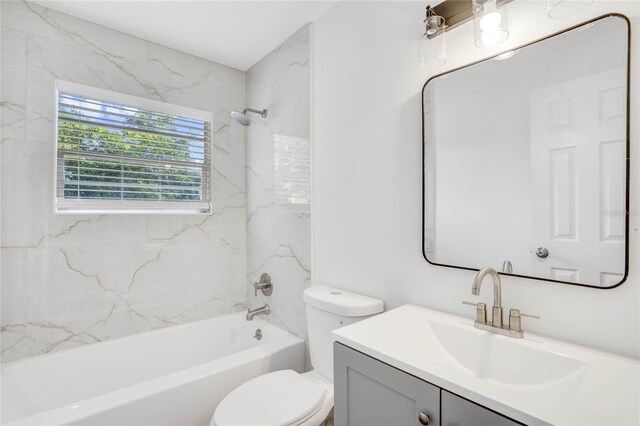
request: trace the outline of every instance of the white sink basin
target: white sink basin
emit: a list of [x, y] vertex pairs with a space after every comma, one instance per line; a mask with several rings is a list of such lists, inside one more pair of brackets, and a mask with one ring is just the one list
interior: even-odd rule
[[552, 383], [572, 377], [584, 370], [585, 365], [583, 361], [557, 353], [539, 349], [521, 340], [502, 336], [474, 328], [469, 322], [457, 322], [447, 323], [430, 319], [428, 323], [435, 339], [448, 354], [464, 369], [482, 379], [510, 385], [527, 386], [535, 386]]
[[569, 425], [640, 425], [640, 363], [635, 359], [626, 358], [527, 333], [526, 324], [524, 338], [516, 339], [477, 329], [473, 326], [473, 320], [413, 305], [406, 305], [336, 330], [332, 333], [337, 341], [426, 381], [526, 424]]

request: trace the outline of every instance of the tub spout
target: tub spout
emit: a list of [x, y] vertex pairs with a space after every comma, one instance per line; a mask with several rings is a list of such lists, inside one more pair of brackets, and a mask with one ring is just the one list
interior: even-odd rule
[[270, 306], [266, 303], [263, 307], [257, 308], [253, 310], [249, 309], [246, 316], [246, 320], [251, 321], [255, 316], [260, 315], [269, 315], [270, 313]]

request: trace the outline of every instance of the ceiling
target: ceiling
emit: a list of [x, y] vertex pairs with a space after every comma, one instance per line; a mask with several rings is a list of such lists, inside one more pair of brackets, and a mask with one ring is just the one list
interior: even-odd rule
[[126, 33], [244, 71], [248, 69], [304, 25], [315, 20], [334, 5], [337, 1], [264, 1], [218, 1], [214, 0], [204, 1], [180, 0], [167, 1], [147, 0], [113, 0], [109, 1], [77, 0], [58, 1], [43, 0], [34, 2], [46, 7]]

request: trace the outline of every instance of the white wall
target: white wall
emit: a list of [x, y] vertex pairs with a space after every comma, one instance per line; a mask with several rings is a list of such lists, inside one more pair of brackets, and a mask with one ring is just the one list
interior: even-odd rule
[[[341, 2], [314, 23], [312, 76], [314, 185], [312, 221], [314, 284], [322, 283], [383, 298], [388, 309], [412, 303], [472, 317], [473, 311], [459, 302], [469, 299], [473, 272], [432, 266], [421, 257], [421, 88], [430, 76], [530, 41], [607, 12], [618, 11], [633, 17], [631, 142], [632, 148], [631, 171], [630, 273], [626, 283], [613, 290], [599, 290], [510, 277], [503, 278], [503, 301], [507, 307], [520, 307], [524, 312], [540, 315], [543, 319], [527, 321], [525, 328], [534, 332], [634, 357], [640, 357], [640, 299], [638, 213], [638, 148], [638, 60], [639, 2], [598, 1], [580, 15], [560, 20], [550, 20], [546, 14], [546, 2], [517, 1], [509, 5], [511, 36], [505, 45], [491, 51], [474, 48], [471, 23], [448, 33], [446, 66], [428, 73], [417, 67], [417, 22], [423, 18], [425, 4], [420, 2]], [[492, 292], [486, 287], [480, 297], [488, 301]]]
[[[2, 362], [236, 311], [245, 300], [245, 159], [244, 130], [230, 125], [229, 110], [243, 108], [245, 73], [29, 3], [2, 1], [2, 164], [1, 273], [2, 293]], [[208, 216], [160, 215], [53, 215], [54, 87], [55, 78], [213, 112], [213, 214]]]

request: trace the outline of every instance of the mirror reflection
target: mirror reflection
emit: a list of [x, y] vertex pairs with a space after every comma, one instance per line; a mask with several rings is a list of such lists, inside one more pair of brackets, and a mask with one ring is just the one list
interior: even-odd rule
[[628, 70], [628, 22], [621, 16], [607, 16], [497, 57], [437, 76], [428, 81], [423, 92], [424, 126], [424, 255], [429, 262], [440, 265], [476, 269], [490, 266], [500, 271], [517, 275], [604, 288], [616, 286], [626, 278], [627, 248], [628, 126], [627, 122]]

